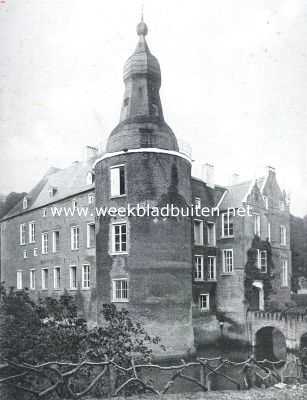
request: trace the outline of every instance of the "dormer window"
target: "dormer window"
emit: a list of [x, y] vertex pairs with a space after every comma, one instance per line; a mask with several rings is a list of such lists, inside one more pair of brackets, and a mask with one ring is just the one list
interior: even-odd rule
[[86, 179], [86, 184], [89, 185], [93, 184], [94, 182], [94, 174], [92, 172], [88, 172]]
[[24, 197], [23, 200], [23, 209], [27, 209], [28, 207], [28, 201], [27, 197]]
[[49, 195], [50, 198], [55, 196], [55, 195], [57, 192], [57, 188], [55, 187], [51, 187], [53, 186], [49, 187], [48, 191]]

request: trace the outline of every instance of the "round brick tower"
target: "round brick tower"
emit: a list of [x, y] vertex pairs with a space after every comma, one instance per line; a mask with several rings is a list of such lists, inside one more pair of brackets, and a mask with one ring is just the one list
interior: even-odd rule
[[[104, 302], [113, 302], [119, 307], [123, 306], [129, 310], [132, 317], [142, 322], [149, 334], [160, 336], [167, 349], [167, 355], [182, 354], [192, 350], [194, 345], [191, 310], [192, 293], [191, 276], [192, 266], [191, 243], [191, 220], [187, 217], [124, 216], [121, 212], [120, 215], [100, 217], [97, 223], [96, 249], [97, 263], [97, 288], [98, 312]], [[150, 53], [145, 37], [148, 32], [147, 26], [143, 21], [136, 26], [139, 39], [136, 49], [124, 66], [124, 78], [125, 90], [119, 123], [111, 133], [107, 145], [107, 153], [95, 162], [96, 188], [96, 207], [116, 207], [120, 212], [120, 207], [144, 206], [150, 208], [171, 205], [186, 207], [191, 204], [191, 162], [188, 157], [179, 152], [176, 137], [164, 120], [159, 91], [161, 84], [161, 74], [158, 60]]]

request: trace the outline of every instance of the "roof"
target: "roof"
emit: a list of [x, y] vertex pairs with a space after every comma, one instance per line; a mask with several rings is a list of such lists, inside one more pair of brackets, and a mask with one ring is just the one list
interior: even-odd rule
[[204, 200], [207, 207], [217, 207], [217, 206], [219, 202], [222, 198], [226, 190], [226, 188], [221, 186], [215, 185], [214, 188], [210, 187], [206, 184], [206, 182], [201, 179], [196, 177], [192, 177], [192, 183], [193, 181], [196, 183], [202, 184], [205, 190], [205, 192], [203, 192], [203, 196], [205, 196]]
[[261, 178], [246, 181], [233, 185], [226, 187], [227, 191], [223, 200], [220, 206], [221, 209], [236, 208], [240, 207], [246, 201], [247, 197], [256, 183], [259, 188], [261, 193], [265, 182], [265, 177], [259, 177]]
[[[94, 184], [87, 184], [87, 174], [92, 171], [92, 166], [95, 159], [90, 159], [85, 162], [77, 161], [73, 163], [68, 167], [64, 169], [51, 168], [47, 172], [34, 188], [27, 194], [28, 204], [27, 209], [23, 210], [23, 199], [1, 219], [3, 220], [21, 214], [30, 210], [36, 209], [58, 201], [63, 199], [94, 188]], [[50, 189], [54, 188], [54, 195], [50, 196]]]

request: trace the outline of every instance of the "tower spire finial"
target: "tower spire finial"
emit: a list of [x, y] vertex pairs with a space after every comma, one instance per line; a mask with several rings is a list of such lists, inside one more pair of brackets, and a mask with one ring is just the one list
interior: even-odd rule
[[141, 22], [144, 22], [144, 2], [142, 2], [141, 7]]
[[137, 26], [137, 32], [138, 36], [146, 36], [148, 32], [148, 28], [145, 22], [144, 21], [144, 4], [142, 1], [141, 12], [141, 20], [139, 24]]

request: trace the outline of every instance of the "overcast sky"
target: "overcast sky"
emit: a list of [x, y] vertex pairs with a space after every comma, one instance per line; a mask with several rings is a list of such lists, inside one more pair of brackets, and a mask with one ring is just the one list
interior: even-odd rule
[[[200, 164], [208, 162], [215, 164], [217, 184], [228, 184], [232, 173], [237, 171], [243, 179], [262, 175], [265, 165], [275, 166], [281, 187], [291, 193], [292, 212], [297, 215], [307, 214], [307, 2], [303, 0], [224, 0], [204, 1], [146, 0], [144, 15], [149, 28], [148, 41], [151, 51], [159, 59], [162, 71], [161, 96], [166, 120], [177, 136], [193, 146], [194, 174], [199, 176]], [[63, 167], [82, 157], [82, 149], [86, 144], [93, 145], [104, 141], [118, 122], [123, 93], [122, 70], [125, 61], [135, 48], [137, 41], [135, 27], [140, 18], [141, 0], [0, 0], [0, 193], [30, 190], [50, 166]]]

